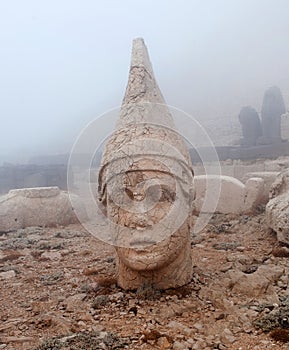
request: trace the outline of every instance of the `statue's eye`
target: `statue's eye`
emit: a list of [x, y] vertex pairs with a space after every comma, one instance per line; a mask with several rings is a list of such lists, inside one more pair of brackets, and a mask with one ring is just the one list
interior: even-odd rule
[[134, 195], [132, 191], [127, 188], [124, 189], [124, 190], [128, 197], [132, 200], [134, 200]]
[[146, 194], [150, 199], [156, 202], [163, 202], [167, 201], [172, 202], [175, 200], [175, 192], [166, 186], [163, 185], [159, 186], [160, 185], [156, 185], [148, 188]]
[[165, 186], [161, 186], [161, 191], [162, 191], [160, 199], [161, 202], [167, 201], [172, 202], [175, 200], [176, 194], [176, 193], [169, 188]]

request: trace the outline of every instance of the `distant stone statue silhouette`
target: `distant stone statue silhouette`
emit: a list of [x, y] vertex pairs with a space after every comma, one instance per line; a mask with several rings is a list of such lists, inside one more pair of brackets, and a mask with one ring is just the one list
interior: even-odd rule
[[285, 113], [286, 110], [282, 94], [279, 88], [274, 86], [266, 90], [264, 95], [261, 113], [263, 136], [259, 139], [258, 143], [263, 144], [269, 144], [281, 142], [281, 115]]
[[250, 106], [246, 106], [241, 109], [239, 116], [239, 120], [242, 127], [242, 131], [243, 137], [240, 142], [242, 146], [246, 146], [248, 147], [255, 146], [257, 142], [257, 140], [262, 134], [262, 130], [261, 123], [259, 117], [259, 116], [256, 110]]
[[117, 284], [128, 291], [147, 285], [162, 289], [181, 286], [189, 282], [192, 276], [192, 261], [191, 257], [189, 217], [192, 210], [193, 192], [193, 172], [189, 153], [186, 144], [176, 130], [172, 116], [163, 98], [155, 79], [146, 47], [142, 39], [135, 39], [133, 43], [132, 57], [128, 82], [116, 128], [106, 144], [104, 150], [99, 174], [98, 187], [99, 200], [103, 211], [110, 220], [110, 230], [117, 254]]

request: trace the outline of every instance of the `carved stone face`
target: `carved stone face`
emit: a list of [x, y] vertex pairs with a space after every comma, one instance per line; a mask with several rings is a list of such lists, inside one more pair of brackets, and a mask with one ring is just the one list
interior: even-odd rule
[[[152, 164], [152, 160], [145, 160], [141, 162], [134, 163], [133, 167], [124, 173], [115, 176], [112, 180], [107, 183], [107, 214], [111, 221], [114, 241], [119, 259], [130, 269], [141, 271], [146, 271], [159, 269], [175, 260], [180, 254], [183, 248], [188, 241], [188, 220], [184, 220], [179, 224], [178, 219], [183, 208], [185, 211], [185, 205], [188, 201], [188, 197], [186, 191], [182, 191], [178, 181], [163, 164]], [[157, 168], [160, 170], [148, 170], [151, 168]]]

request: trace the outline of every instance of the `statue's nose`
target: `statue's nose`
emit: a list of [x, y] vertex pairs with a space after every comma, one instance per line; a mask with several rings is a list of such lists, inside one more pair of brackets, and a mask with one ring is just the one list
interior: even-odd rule
[[151, 219], [150, 219], [146, 213], [141, 213], [143, 214], [134, 215], [132, 219], [132, 227], [138, 230], [143, 230], [147, 228], [152, 227], [153, 223]]
[[143, 192], [134, 192], [133, 195], [134, 200], [139, 201], [143, 201], [145, 198], [145, 193]]

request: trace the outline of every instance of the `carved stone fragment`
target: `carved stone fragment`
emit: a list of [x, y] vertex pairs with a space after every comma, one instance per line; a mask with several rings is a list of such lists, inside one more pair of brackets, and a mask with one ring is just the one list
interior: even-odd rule
[[[27, 188], [10, 190], [9, 193], [0, 197], [0, 232], [3, 231], [16, 230], [22, 228], [33, 226], [51, 227], [63, 226], [79, 222], [75, 214], [75, 210], [81, 213], [83, 218], [86, 218], [86, 211], [84, 206], [79, 197], [73, 194], [69, 196], [67, 192], [62, 191], [57, 187], [41, 187], [37, 188]], [[70, 199], [73, 195], [74, 209], [71, 205]]]

